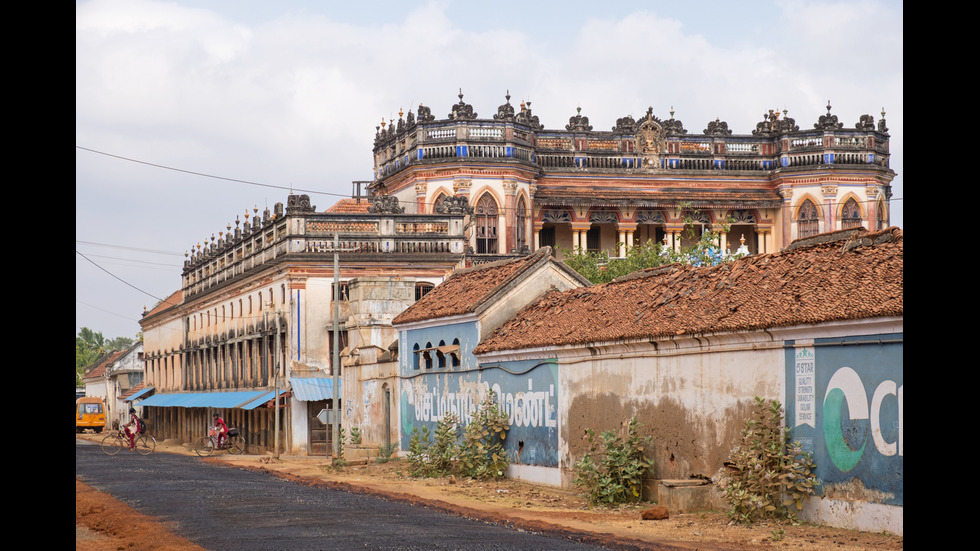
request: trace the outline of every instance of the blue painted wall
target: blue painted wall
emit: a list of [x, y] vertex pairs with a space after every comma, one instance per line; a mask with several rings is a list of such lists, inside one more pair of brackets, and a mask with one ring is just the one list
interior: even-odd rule
[[814, 455], [818, 476], [825, 485], [849, 482], [857, 478], [866, 488], [882, 493], [875, 499], [886, 504], [903, 506], [903, 333], [815, 340], [811, 346], [788, 347], [786, 351], [786, 423], [791, 429], [791, 438], [802, 442]]
[[[502, 409], [509, 416], [510, 426], [505, 439], [505, 446], [512, 463], [552, 467], [558, 467], [558, 367], [554, 360], [511, 362], [480, 366], [471, 352], [479, 342], [476, 323], [464, 323], [401, 332], [404, 352], [400, 354], [400, 370], [402, 377], [400, 402], [401, 416], [401, 448], [407, 451], [413, 428], [427, 426], [433, 432], [443, 415], [455, 414], [465, 426], [488, 392], [493, 390]], [[423, 364], [416, 370], [413, 350], [415, 345], [424, 348], [443, 342], [449, 346], [456, 338], [460, 343], [460, 366], [425, 368]]]

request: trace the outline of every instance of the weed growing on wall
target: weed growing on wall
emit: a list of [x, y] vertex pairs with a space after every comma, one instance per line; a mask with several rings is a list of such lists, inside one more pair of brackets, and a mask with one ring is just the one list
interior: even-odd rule
[[590, 448], [573, 468], [575, 484], [592, 506], [609, 506], [622, 503], [636, 503], [642, 499], [642, 482], [644, 474], [652, 468], [654, 462], [645, 456], [646, 449], [652, 441], [652, 437], [640, 437], [639, 432], [640, 425], [635, 416], [630, 421], [625, 439], [611, 430], [601, 433], [598, 438], [592, 429], [585, 430]]
[[797, 520], [797, 514], [802, 508], [804, 499], [814, 494], [816, 486], [821, 484], [814, 474], [815, 465], [810, 454], [803, 451], [799, 442], [789, 442], [789, 429], [783, 426], [783, 411], [779, 402], [756, 397], [753, 411], [742, 432], [740, 445], [735, 448], [730, 459], [731, 464], [729, 476], [722, 482], [724, 496], [730, 507], [729, 516], [733, 521], [745, 524], [763, 520]]
[[454, 475], [476, 478], [494, 478], [504, 476], [509, 461], [503, 449], [503, 444], [508, 426], [508, 417], [496, 402], [494, 394], [491, 390], [473, 415], [470, 422], [460, 433], [458, 417], [451, 414], [443, 416], [438, 423], [434, 435], [427, 426], [412, 428], [407, 458], [412, 468], [411, 475], [418, 477], [436, 477]]
[[352, 427], [350, 431], [350, 441], [352, 445], [360, 445], [362, 442], [362, 436], [359, 427]]

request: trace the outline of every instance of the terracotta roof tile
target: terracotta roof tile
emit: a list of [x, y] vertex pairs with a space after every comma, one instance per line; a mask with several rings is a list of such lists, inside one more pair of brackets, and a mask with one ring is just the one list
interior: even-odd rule
[[891, 228], [877, 232], [847, 230], [800, 241], [777, 253], [756, 255], [711, 267], [697, 267], [677, 264], [632, 274], [603, 285], [546, 294], [514, 317], [477, 347], [476, 353], [527, 348], [667, 337], [674, 335], [729, 332], [903, 315], [903, 238], [901, 229]]
[[83, 379], [97, 378], [105, 375], [107, 366], [116, 360], [124, 354], [127, 350], [120, 350], [111, 352], [103, 356], [84, 370]]
[[343, 214], [354, 213], [367, 213], [369, 208], [372, 204], [370, 200], [362, 199], [358, 201], [352, 198], [346, 198], [340, 200], [332, 206], [327, 209], [326, 212], [331, 213], [339, 213]]
[[392, 320], [395, 325], [476, 312], [479, 307], [497, 291], [529, 268], [535, 265], [542, 257], [551, 255], [551, 247], [545, 247], [530, 255], [516, 260], [507, 260], [465, 269], [458, 270], [418, 301]]
[[173, 293], [154, 307], [148, 312], [144, 314], [144, 317], [153, 315], [163, 311], [174, 306], [177, 306], [183, 303], [183, 293], [181, 289]]

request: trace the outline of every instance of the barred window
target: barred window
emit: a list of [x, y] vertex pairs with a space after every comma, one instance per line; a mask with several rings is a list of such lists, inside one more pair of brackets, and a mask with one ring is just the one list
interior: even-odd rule
[[860, 209], [856, 201], [852, 198], [846, 201], [842, 209], [841, 217], [843, 229], [861, 227], [863, 227], [863, 222], [861, 216]]
[[808, 199], [803, 202], [800, 208], [797, 223], [797, 232], [799, 238], [809, 237], [819, 233], [819, 224], [818, 211], [813, 202]]

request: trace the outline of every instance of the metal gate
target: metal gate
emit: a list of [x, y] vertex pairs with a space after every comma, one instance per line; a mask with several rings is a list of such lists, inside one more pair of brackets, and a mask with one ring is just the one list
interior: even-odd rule
[[309, 455], [328, 456], [332, 454], [332, 425], [321, 422], [317, 416], [321, 411], [325, 409], [329, 410], [332, 400], [308, 401], [309, 452]]

